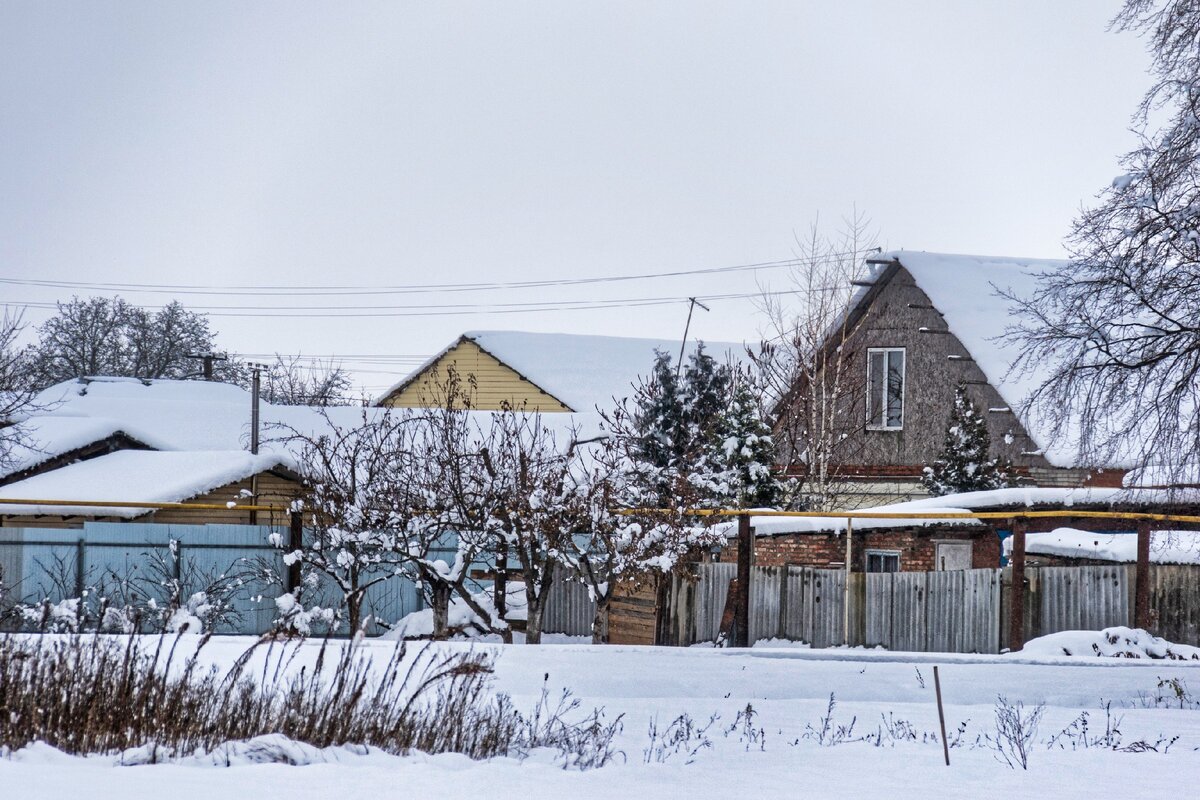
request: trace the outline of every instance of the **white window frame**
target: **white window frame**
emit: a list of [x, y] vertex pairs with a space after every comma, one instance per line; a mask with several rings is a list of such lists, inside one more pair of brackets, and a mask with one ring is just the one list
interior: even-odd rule
[[[906, 385], [907, 358], [906, 347], [875, 347], [867, 349], [865, 370], [866, 374], [866, 411], [867, 417], [866, 426], [867, 430], [882, 431], [898, 431], [903, 429], [904, 425]], [[899, 352], [903, 355], [900, 376], [900, 419], [899, 424], [889, 425], [887, 419], [887, 380], [886, 367], [888, 359], [888, 353]], [[872, 398], [871, 393], [871, 357], [873, 353], [884, 353], [885, 370], [883, 388], [883, 395], [879, 398]], [[871, 418], [875, 409], [873, 403], [877, 403], [882, 399], [880, 420]]]
[[[896, 561], [896, 568], [895, 572], [900, 572], [902, 568], [902, 552], [898, 550], [876, 549], [872, 548], [866, 550], [864, 558], [864, 572], [870, 572], [870, 558], [872, 555], [877, 556], [882, 556], [895, 557]], [[874, 574], [890, 574], [882, 571]]]

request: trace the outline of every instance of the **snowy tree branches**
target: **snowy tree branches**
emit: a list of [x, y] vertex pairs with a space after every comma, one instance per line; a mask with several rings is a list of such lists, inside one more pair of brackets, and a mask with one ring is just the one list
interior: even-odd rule
[[1049, 374], [1027, 401], [1026, 412], [1043, 416], [1056, 437], [1072, 442], [1081, 460], [1093, 463], [1194, 464], [1200, 454], [1200, 246], [1200, 14], [1200, 7], [1189, 0], [1128, 0], [1113, 24], [1116, 29], [1147, 35], [1155, 82], [1133, 118], [1139, 145], [1120, 159], [1125, 171], [1100, 193], [1097, 204], [1078, 218], [1068, 241], [1071, 263], [1045, 274], [1037, 293], [1020, 304], [1021, 316], [1008, 335], [1023, 348], [1013, 372], [1049, 368]]

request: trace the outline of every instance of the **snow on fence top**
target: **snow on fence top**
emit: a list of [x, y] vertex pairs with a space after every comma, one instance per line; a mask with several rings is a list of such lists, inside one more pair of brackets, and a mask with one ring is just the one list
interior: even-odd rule
[[[182, 502], [281, 465], [284, 461], [277, 453], [253, 455], [244, 451], [167, 451], [125, 450], [84, 461], [0, 487], [0, 498], [16, 499], [167, 503]], [[133, 518], [148, 513], [148, 509], [68, 506], [2, 504], [0, 515], [97, 515]], [[230, 502], [240, 499], [230, 496]]]
[[[1090, 559], [1123, 563], [1132, 563], [1137, 561], [1137, 536], [1135, 532], [1104, 532], [1086, 531], [1065, 527], [1042, 533], [1030, 533], [1026, 535], [1026, 553], [1084, 559]], [[1154, 563], [1173, 564], [1200, 564], [1200, 531], [1168, 531], [1164, 530], [1151, 532], [1150, 561]], [[1004, 555], [1009, 557], [1012, 547], [1011, 538], [1003, 542]]]
[[[614, 397], [619, 399], [632, 395], [632, 386], [651, 371], [657, 349], [669, 353], [673, 362], [679, 357], [680, 341], [589, 335], [511, 331], [469, 331], [462, 335], [577, 412], [587, 413], [612, 406]], [[718, 361], [745, 362], [745, 345], [725, 342], [704, 342], [705, 352]], [[382, 394], [386, 397], [426, 369], [452, 347], [453, 343]], [[695, 352], [698, 342], [690, 339], [685, 355], [685, 359]]]
[[[850, 509], [845, 513], [964, 513], [983, 510], [1032, 509], [1041, 507], [1064, 508], [1079, 507], [1084, 508], [1189, 503], [1200, 501], [1200, 491], [1174, 492], [1168, 490], [1089, 487], [1079, 488], [1014, 487], [1010, 488], [945, 495], [873, 507]], [[837, 517], [812, 517], [750, 516], [757, 537], [794, 533], [840, 533], [846, 531], [847, 519]], [[963, 526], [980, 524], [980, 520], [923, 518], [875, 519], [853, 518], [854, 530], [918, 526], [941, 525]], [[720, 522], [718, 528], [729, 537], [737, 536], [737, 522]]]

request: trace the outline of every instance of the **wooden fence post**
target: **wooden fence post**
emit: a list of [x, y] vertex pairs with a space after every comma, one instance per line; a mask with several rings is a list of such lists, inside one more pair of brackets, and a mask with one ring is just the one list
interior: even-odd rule
[[846, 522], [845, 560], [845, 569], [843, 595], [843, 644], [848, 647], [851, 645], [850, 628], [851, 582], [853, 555], [853, 520], [847, 517]]
[[1013, 547], [1010, 561], [1011, 581], [1009, 611], [1009, 650], [1014, 652], [1023, 649], [1024, 639], [1025, 573], [1026, 519], [1014, 518], [1012, 522]]
[[1149, 520], [1139, 520], [1137, 528], [1137, 556], [1135, 581], [1134, 627], [1149, 630], [1151, 626], [1150, 613], [1149, 582], [1149, 562], [1151, 538], [1151, 526]]
[[[303, 548], [303, 516], [301, 511], [293, 509], [290, 513], [288, 547], [290, 552], [295, 552]], [[293, 593], [300, 587], [302, 580], [302, 563], [298, 559], [287, 566], [286, 588], [289, 593]]]
[[750, 639], [749, 620], [751, 565], [753, 554], [753, 530], [750, 525], [750, 518], [747, 513], [738, 516], [738, 557], [736, 578], [738, 582], [738, 590], [736, 594], [735, 617], [734, 621], [735, 631], [733, 646], [740, 647], [747, 647], [751, 645]]

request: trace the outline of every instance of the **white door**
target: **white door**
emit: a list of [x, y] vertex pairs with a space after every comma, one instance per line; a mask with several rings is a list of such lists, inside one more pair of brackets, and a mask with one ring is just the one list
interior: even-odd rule
[[936, 548], [936, 564], [935, 569], [939, 571], [962, 570], [970, 569], [972, 565], [972, 546], [970, 542], [938, 542]]

